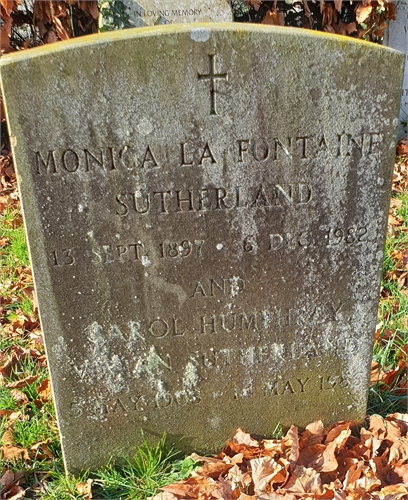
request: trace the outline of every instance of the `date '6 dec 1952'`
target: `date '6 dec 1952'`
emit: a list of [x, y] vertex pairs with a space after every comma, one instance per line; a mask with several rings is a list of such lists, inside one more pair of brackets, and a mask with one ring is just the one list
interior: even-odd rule
[[323, 247], [329, 249], [342, 249], [375, 241], [368, 228], [364, 224], [346, 227], [334, 227], [324, 231], [316, 232], [309, 229], [291, 233], [275, 233], [257, 236], [249, 235], [243, 239], [228, 244], [224, 241], [196, 239], [186, 239], [177, 241], [167, 240], [158, 241], [157, 244], [149, 246], [140, 240], [129, 243], [119, 243], [103, 245], [93, 248], [89, 251], [84, 251], [76, 247], [61, 247], [50, 252], [53, 267], [72, 266], [85, 259], [90, 259], [93, 264], [111, 264], [116, 262], [137, 261], [147, 267], [152, 264], [152, 258], [158, 261], [168, 259], [172, 260], [199, 259], [207, 254], [212, 255], [217, 251], [227, 252], [231, 250], [235, 253], [240, 250], [244, 254], [274, 253], [280, 251], [288, 251], [303, 250], [309, 248]]

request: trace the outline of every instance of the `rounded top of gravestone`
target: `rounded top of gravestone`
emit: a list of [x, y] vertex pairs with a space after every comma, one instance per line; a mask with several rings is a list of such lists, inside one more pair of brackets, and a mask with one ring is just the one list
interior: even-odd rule
[[272, 44], [275, 37], [287, 37], [289, 43], [296, 40], [313, 40], [323, 44], [335, 44], [339, 47], [364, 46], [371, 50], [385, 53], [398, 53], [399, 51], [389, 47], [382, 46], [362, 40], [340, 35], [289, 27], [269, 26], [247, 23], [201, 22], [194, 24], [171, 24], [129, 29], [85, 36], [29, 49], [5, 55], [0, 60], [0, 67], [19, 60], [42, 56], [48, 54], [55, 54], [65, 51], [82, 47], [88, 47], [90, 51], [93, 45], [112, 43], [119, 39], [124, 40], [160, 35], [164, 36], [173, 36], [183, 33], [189, 33], [192, 40], [199, 43], [209, 40], [212, 32], [238, 32], [242, 37], [259, 33], [262, 38], [266, 32], [270, 34]]

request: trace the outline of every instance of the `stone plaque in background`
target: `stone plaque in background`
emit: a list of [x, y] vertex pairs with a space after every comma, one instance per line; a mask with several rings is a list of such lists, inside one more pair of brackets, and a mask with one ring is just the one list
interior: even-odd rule
[[200, 22], [228, 22], [233, 20], [232, 10], [227, 0], [207, 0], [203, 1], [183, 0], [123, 0], [127, 13], [132, 24], [138, 27], [165, 24], [181, 23]]
[[402, 87], [400, 115], [400, 125], [398, 129], [398, 137], [400, 138], [405, 136], [408, 131], [407, 127], [408, 115], [408, 0], [398, 0], [395, 2], [396, 6], [396, 19], [390, 21], [384, 36], [384, 44], [402, 52], [405, 54], [405, 68]]
[[202, 24], [143, 28], [78, 39], [1, 58], [2, 81], [43, 328], [67, 470], [72, 472], [105, 464], [111, 456], [132, 456], [143, 432], [154, 439], [164, 432], [187, 449], [208, 453], [219, 449], [238, 426], [261, 435], [270, 435], [277, 423], [303, 425], [320, 418], [327, 424], [340, 419], [362, 419], [365, 415], [373, 334], [375, 330], [379, 285], [390, 190], [403, 58], [397, 51], [368, 43], [302, 30], [252, 25]]

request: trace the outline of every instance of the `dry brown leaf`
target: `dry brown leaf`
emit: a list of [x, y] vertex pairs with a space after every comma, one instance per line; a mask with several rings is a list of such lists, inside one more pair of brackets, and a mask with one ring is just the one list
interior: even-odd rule
[[367, 468], [362, 461], [356, 461], [350, 465], [349, 466], [344, 478], [343, 485], [343, 489], [348, 489], [349, 485], [353, 484], [366, 472]]
[[222, 474], [223, 474], [233, 467], [234, 464], [230, 463], [226, 463], [225, 461], [218, 459], [214, 459], [212, 460], [206, 460], [204, 465], [195, 471], [195, 474], [208, 477], [217, 478]]
[[386, 422], [387, 432], [386, 439], [392, 443], [401, 438], [403, 431], [404, 430], [402, 426], [399, 422], [392, 419], [388, 419], [388, 417], [386, 418]]
[[272, 439], [274, 440], [262, 440], [261, 444], [264, 450], [266, 450], [268, 455], [273, 456], [277, 453], [282, 453], [283, 451], [284, 446], [283, 445], [282, 440]]
[[245, 0], [245, 4], [247, 4], [251, 5], [254, 9], [256, 11], [258, 11], [263, 1], [264, 0]]
[[402, 156], [408, 156], [408, 136], [399, 141], [397, 145], [396, 151], [397, 155]]
[[0, 500], [20, 500], [25, 497], [25, 489], [20, 486], [16, 485], [7, 485], [1, 490], [0, 495]]
[[87, 481], [78, 483], [75, 486], [76, 491], [83, 497], [83, 500], [91, 500], [92, 498], [91, 486], [93, 481], [92, 479], [87, 479]]
[[331, 442], [323, 452], [322, 457], [323, 461], [322, 466], [317, 470], [320, 472], [330, 472], [335, 471], [338, 467], [338, 463], [336, 459], [335, 453], [337, 446], [335, 441]]
[[283, 440], [284, 445], [286, 449], [285, 451], [286, 457], [290, 464], [290, 472], [292, 472], [295, 467], [297, 461], [299, 457], [299, 447], [298, 428], [292, 425], [291, 426]]
[[245, 445], [251, 447], [259, 447], [259, 442], [254, 439], [247, 433], [240, 428], [238, 428], [236, 433], [233, 438], [233, 443], [236, 444], [241, 445]]
[[323, 422], [320, 420], [306, 426], [306, 427], [301, 436], [299, 443], [300, 450], [307, 447], [322, 443], [324, 438], [324, 427]]
[[49, 379], [44, 379], [39, 385], [37, 389], [38, 395], [41, 400], [46, 401], [50, 399], [51, 393], [51, 384]]
[[314, 444], [316, 445], [309, 446], [301, 450], [298, 461], [298, 465], [306, 466], [304, 467], [309, 468], [313, 468], [317, 470], [320, 470], [322, 466], [324, 461], [323, 454], [326, 448], [326, 445], [320, 444]]
[[1, 444], [5, 446], [15, 445], [14, 444], [14, 439], [12, 431], [9, 429], [8, 429], [4, 431], [4, 432], [1, 439]]
[[388, 448], [386, 452], [380, 456], [376, 456], [372, 458], [369, 462], [370, 467], [373, 472], [374, 476], [381, 480], [382, 487], [386, 484], [392, 484], [387, 478], [389, 474], [390, 468], [388, 464]]
[[243, 472], [236, 464], [228, 472], [226, 478], [231, 481], [235, 488], [241, 491], [247, 491], [248, 488], [252, 481], [251, 475], [247, 472]]
[[404, 436], [393, 443], [390, 449], [389, 458], [389, 464], [396, 466], [400, 466], [404, 464], [408, 459], [408, 436]]
[[7, 384], [6, 387], [10, 389], [18, 389], [24, 387], [31, 384], [37, 380], [39, 376], [40, 375], [32, 375], [23, 379], [12, 382]]
[[54, 17], [53, 20], [55, 27], [56, 33], [59, 39], [62, 40], [68, 40], [70, 37], [68, 33], [63, 26], [60, 19], [58, 17]]
[[285, 487], [284, 486], [283, 491], [288, 491], [297, 494], [315, 493], [318, 494], [322, 492], [321, 482], [321, 478], [319, 473], [315, 470], [310, 468], [306, 468], [302, 466], [297, 466], [293, 472], [293, 473]]
[[2, 486], [6, 486], [14, 484], [16, 485], [19, 484], [20, 480], [24, 479], [24, 473], [23, 471], [19, 471], [16, 473], [14, 473], [10, 470], [6, 470], [2, 477], [0, 479], [0, 483]]
[[53, 459], [55, 459], [54, 455], [49, 448], [48, 445], [51, 441], [51, 439], [47, 439], [47, 440], [39, 442], [30, 447], [30, 451], [32, 451], [36, 453], [37, 458], [46, 457]]
[[270, 483], [274, 476], [278, 474], [284, 468], [271, 457], [259, 457], [261, 458], [252, 459], [250, 463], [252, 474], [252, 478], [254, 485], [254, 489], [256, 495], [266, 490], [269, 483]]
[[97, 1], [89, 1], [89, 0], [85, 2], [82, 3], [86, 4], [88, 12], [89, 12], [93, 19], [98, 20], [99, 16], [99, 12], [98, 3]]
[[362, 24], [371, 14], [373, 7], [372, 5], [367, 5], [359, 4], [356, 9], [356, 19], [358, 23], [358, 24]]
[[380, 491], [372, 493], [372, 498], [376, 500], [406, 500], [408, 493], [408, 488], [403, 485], [390, 485], [383, 487]]
[[7, 446], [1, 446], [0, 449], [2, 456], [4, 460], [12, 461], [17, 459], [28, 460], [29, 460], [29, 458], [28, 451], [24, 448], [19, 447], [15, 446], [5, 445]]
[[399, 480], [398, 482], [403, 483], [407, 486], [408, 486], [408, 464], [405, 464], [400, 466], [394, 467], [393, 472], [398, 476]]
[[[12, 19], [9, 14], [8, 16], [6, 11], [4, 16], [3, 9], [1, 10], [2, 16], [2, 20], [3, 22], [0, 31], [0, 42], [1, 52], [7, 52], [10, 47], [10, 37], [12, 25]], [[11, 0], [2, 0], [1, 6], [2, 4], [9, 5], [13, 3]]]
[[379, 439], [384, 439], [387, 433], [387, 432], [384, 420], [381, 416], [377, 415], [374, 415], [369, 418], [370, 424], [369, 430], [373, 435], [373, 436]]
[[349, 35], [357, 31], [357, 27], [355, 22], [347, 23], [342, 22], [344, 21], [340, 21], [338, 27], [339, 25], [339, 28], [340, 34], [347, 35], [345, 34]]
[[[189, 498], [205, 498], [204, 494], [205, 495], [209, 495], [218, 487], [216, 482], [212, 478], [198, 477], [194, 477], [180, 482], [169, 485], [163, 486], [161, 489], [162, 491], [167, 492], [183, 497], [187, 496]], [[202, 497], [198, 495], [203, 495]]]
[[370, 477], [366, 475], [366, 476], [360, 478], [354, 482], [349, 484], [346, 490], [347, 491], [351, 491], [355, 490], [359, 491], [363, 490], [366, 492], [371, 492], [375, 490], [380, 486], [381, 486], [381, 482], [378, 478], [374, 477]]
[[356, 424], [352, 421], [340, 421], [332, 425], [327, 429], [327, 434], [324, 443], [326, 445], [337, 438], [344, 430], [349, 430], [349, 428]]
[[29, 399], [25, 393], [16, 389], [12, 389], [10, 392], [11, 395], [14, 400], [17, 404], [23, 405], [28, 403], [29, 401]]
[[401, 253], [401, 260], [404, 267], [408, 269], [408, 249]]
[[267, 11], [267, 12], [263, 20], [262, 19], [262, 24], [268, 25], [283, 26], [285, 25], [285, 16], [284, 12], [279, 10], [276, 8], [272, 8], [271, 10]]
[[163, 491], [159, 493], [153, 497], [150, 497], [146, 500], [179, 500], [180, 497], [177, 497], [171, 493]]
[[2, 477], [0, 479], [0, 484], [3, 486], [5, 486], [9, 484], [13, 484], [14, 482], [14, 473], [10, 470], [6, 470]]
[[297, 498], [294, 494], [290, 493], [283, 494], [279, 493], [271, 492], [269, 493], [263, 493], [254, 497], [250, 497], [245, 495], [244, 497], [240, 496], [239, 499], [240, 500], [252, 500], [296, 500]]
[[217, 488], [211, 492], [211, 498], [214, 498], [222, 500], [237, 500], [240, 494], [239, 490], [233, 490], [231, 483], [220, 477], [217, 483]]

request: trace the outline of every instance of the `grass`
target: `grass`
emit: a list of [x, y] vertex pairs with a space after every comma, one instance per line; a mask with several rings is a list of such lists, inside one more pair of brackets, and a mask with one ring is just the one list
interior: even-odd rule
[[10, 322], [15, 321], [18, 317], [18, 311], [25, 315], [33, 316], [33, 303], [31, 293], [33, 289], [29, 259], [21, 212], [18, 207], [7, 207], [0, 217], [0, 239], [3, 243], [0, 247], [0, 295], [5, 305], [3, 313], [6, 320]]
[[99, 497], [108, 499], [117, 498], [136, 499], [155, 495], [161, 486], [187, 477], [196, 463], [187, 457], [179, 458], [180, 454], [172, 448], [167, 451], [166, 446], [166, 436], [164, 435], [156, 445], [152, 447], [144, 440], [133, 461], [126, 461], [124, 465], [109, 465], [94, 474], [94, 484], [99, 487], [96, 491]]
[[[4, 455], [0, 463], [2, 471], [9, 470], [15, 473], [24, 470], [25, 478], [19, 482], [29, 489], [26, 496], [45, 500], [84, 499], [92, 484], [92, 494], [99, 499], [141, 499], [155, 495], [161, 486], [188, 477], [195, 464], [191, 459], [181, 456], [173, 449], [167, 449], [165, 436], [152, 448], [145, 440], [133, 460], [118, 465], [112, 463], [92, 474], [75, 477], [65, 476], [53, 402], [44, 388], [48, 380], [48, 375], [37, 317], [32, 301], [32, 281], [20, 210], [16, 206], [6, 209], [0, 217], [0, 249], [1, 269], [0, 273], [1, 313], [0, 334], [0, 431], [3, 447], [14, 447], [17, 451], [14, 456]], [[392, 221], [387, 239], [383, 269], [382, 287], [377, 331], [373, 353], [373, 361], [378, 363], [380, 376], [378, 382], [371, 386], [368, 410], [370, 414], [384, 415], [395, 412], [406, 412], [406, 392], [404, 388], [408, 338], [408, 293], [404, 273], [408, 268], [403, 254], [408, 248], [408, 192], [399, 192], [394, 194], [392, 205]], [[24, 386], [12, 387], [15, 383], [22, 380], [29, 380]], [[277, 437], [281, 437], [281, 428], [276, 428]], [[32, 376], [38, 377], [30, 382]]]
[[[373, 361], [377, 362], [383, 373], [383, 377], [370, 388], [368, 408], [369, 413], [377, 413], [383, 415], [394, 412], [407, 412], [407, 377], [406, 368], [408, 337], [408, 293], [407, 286], [408, 280], [406, 271], [408, 270], [408, 192], [399, 190], [394, 195], [391, 202], [392, 211], [386, 243], [383, 267], [382, 288], [379, 307], [379, 320], [380, 328], [375, 341], [373, 351]], [[396, 167], [404, 167], [404, 159], [397, 159]]]

